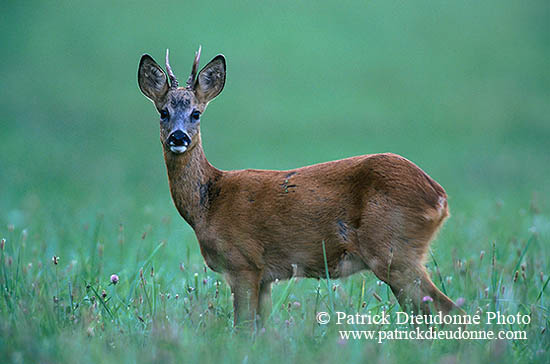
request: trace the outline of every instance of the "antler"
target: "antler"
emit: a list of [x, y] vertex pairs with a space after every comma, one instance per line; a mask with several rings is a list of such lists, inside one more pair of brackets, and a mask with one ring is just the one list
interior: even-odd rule
[[198, 65], [200, 59], [201, 51], [202, 46], [199, 46], [199, 48], [195, 55], [195, 58], [193, 64], [191, 73], [186, 83], [186, 87], [188, 88], [192, 88], [197, 73]]
[[178, 87], [178, 83], [177, 79], [172, 70], [169, 63], [169, 49], [167, 49], [166, 52], [166, 60], [165, 58], [166, 70], [167, 70], [170, 81], [170, 87], [172, 88], [176, 88]]

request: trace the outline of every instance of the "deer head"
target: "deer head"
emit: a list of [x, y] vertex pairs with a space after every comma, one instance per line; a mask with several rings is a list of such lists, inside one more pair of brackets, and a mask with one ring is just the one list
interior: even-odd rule
[[226, 65], [224, 56], [220, 54], [215, 57], [196, 75], [201, 51], [200, 46], [194, 60], [191, 73], [184, 87], [178, 87], [178, 82], [169, 63], [169, 51], [166, 52], [166, 69], [169, 77], [148, 53], [143, 55], [140, 61], [138, 71], [138, 82], [142, 93], [154, 103], [160, 115], [160, 138], [164, 149], [176, 154], [181, 154], [192, 149], [200, 141], [200, 118], [210, 101], [218, 95], [224, 87], [226, 74]]

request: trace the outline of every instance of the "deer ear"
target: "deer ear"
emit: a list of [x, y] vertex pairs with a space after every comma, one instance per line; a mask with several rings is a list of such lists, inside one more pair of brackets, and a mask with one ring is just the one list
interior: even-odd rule
[[140, 89], [145, 96], [152, 100], [155, 104], [159, 102], [161, 98], [165, 95], [169, 88], [166, 75], [162, 69], [154, 60], [151, 56], [146, 54], [141, 57], [138, 70], [138, 82]]
[[200, 102], [206, 104], [218, 95], [223, 89], [225, 83], [226, 73], [226, 66], [225, 57], [220, 54], [214, 58], [200, 71], [194, 84], [194, 88], [196, 96]]

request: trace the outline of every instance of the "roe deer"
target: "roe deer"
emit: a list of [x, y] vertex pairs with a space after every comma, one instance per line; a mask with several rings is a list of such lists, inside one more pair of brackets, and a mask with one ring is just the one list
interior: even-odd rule
[[286, 171], [266, 170], [246, 170], [224, 171], [215, 168], [206, 159], [201, 142], [200, 119], [207, 106], [223, 89], [226, 76], [226, 63], [223, 55], [217, 55], [197, 74], [200, 52], [199, 48], [185, 87], [179, 87], [166, 55], [166, 74], [150, 55], [144, 54], [139, 62], [138, 81], [141, 90], [154, 104], [160, 115], [160, 135], [172, 198], [179, 213], [195, 231], [205, 263], [213, 270], [224, 274], [234, 296], [234, 325], [246, 321], [255, 322], [257, 313], [263, 321], [271, 310], [271, 283], [277, 279], [290, 279], [293, 275], [318, 278], [326, 277], [323, 241], [330, 278], [344, 277], [369, 268], [381, 280], [389, 285], [404, 310], [407, 303], [415, 310], [429, 311], [428, 303], [423, 302], [422, 297], [431, 296], [435, 310], [447, 313], [457, 306], [433, 284], [423, 264], [430, 241], [449, 214], [445, 190], [417, 166], [403, 157], [390, 153], [359, 156]]

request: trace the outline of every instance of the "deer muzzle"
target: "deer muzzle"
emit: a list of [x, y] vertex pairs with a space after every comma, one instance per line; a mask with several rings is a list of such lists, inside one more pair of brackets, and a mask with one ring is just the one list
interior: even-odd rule
[[179, 154], [184, 153], [187, 149], [191, 142], [189, 135], [181, 130], [177, 130], [172, 132], [168, 138], [167, 143], [170, 149], [174, 153]]

